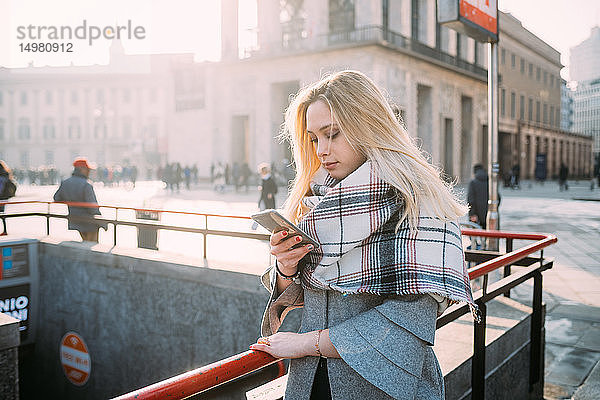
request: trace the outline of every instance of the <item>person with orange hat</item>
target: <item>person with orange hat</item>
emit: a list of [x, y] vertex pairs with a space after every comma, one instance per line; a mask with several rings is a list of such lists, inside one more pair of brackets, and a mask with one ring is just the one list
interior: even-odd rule
[[[84, 157], [77, 157], [73, 163], [74, 170], [71, 177], [61, 182], [60, 187], [54, 195], [54, 200], [61, 202], [80, 202], [91, 203], [97, 206], [97, 199], [92, 185], [88, 179], [90, 171], [96, 167]], [[69, 219], [67, 228], [78, 231], [84, 241], [98, 242], [98, 235], [99, 227], [107, 228], [107, 223], [100, 224], [92, 219], [92, 216], [101, 214], [98, 207], [76, 207], [68, 204], [69, 217], [77, 217]], [[85, 221], [85, 217], [89, 217], [90, 221]]]

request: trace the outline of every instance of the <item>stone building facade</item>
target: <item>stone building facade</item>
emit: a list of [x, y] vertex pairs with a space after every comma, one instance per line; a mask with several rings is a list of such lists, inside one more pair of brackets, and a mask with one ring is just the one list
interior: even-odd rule
[[[174, 109], [174, 78], [177, 64], [193, 64], [193, 55], [125, 55], [120, 42], [114, 42], [111, 47], [110, 61], [108, 65], [58, 67], [0, 68], [0, 159], [5, 159], [10, 167], [22, 169], [55, 166], [64, 175], [70, 173], [72, 160], [78, 156], [85, 156], [100, 166], [135, 164], [142, 173], [149, 168], [154, 169], [166, 160], [167, 146], [167, 135], [172, 132]], [[147, 174], [140, 174], [140, 178], [145, 178]]]
[[[257, 0], [257, 44], [243, 50], [238, 43], [238, 0], [222, 0], [221, 62], [194, 63], [191, 55], [128, 56], [117, 45], [113, 46], [110, 65], [104, 66], [0, 70], [0, 156], [19, 168], [53, 163], [64, 171], [75, 154], [86, 155], [99, 164], [134, 162], [143, 168], [171, 162], [198, 166], [200, 176], [209, 176], [211, 163], [247, 163], [252, 167], [264, 161], [280, 166], [288, 164], [291, 157], [288, 146], [277, 139], [290, 98], [300, 88], [329, 73], [345, 69], [359, 69], [371, 77], [398, 107], [409, 132], [416, 137], [433, 162], [449, 176], [467, 182], [474, 163], [487, 163], [487, 46], [436, 23], [436, 0], [289, 0], [285, 1]], [[522, 27], [516, 18], [500, 12], [499, 160], [502, 174], [518, 163], [525, 178], [533, 178], [536, 156], [545, 154], [549, 179], [557, 172], [557, 164], [563, 159], [575, 174], [588, 175], [591, 161], [591, 140], [585, 136], [560, 131], [560, 64], [558, 52]]]
[[[258, 0], [257, 46], [240, 50], [237, 41], [237, 0], [223, 0], [222, 5], [222, 61], [206, 67], [206, 110], [188, 113], [189, 121], [201, 129], [198, 136], [171, 135], [169, 149], [170, 158], [185, 159], [194, 148], [208, 146], [213, 149], [212, 161], [257, 164], [262, 161], [285, 162], [291, 157], [287, 145], [277, 140], [290, 97], [302, 87], [320, 78], [324, 74], [345, 69], [360, 69], [386, 90], [389, 100], [398, 106], [409, 132], [416, 137], [433, 162], [443, 168], [446, 174], [464, 181], [470, 178], [473, 164], [487, 161], [487, 46], [439, 25], [436, 20], [436, 2], [432, 0], [392, 0], [358, 1], [311, 0], [278, 2]], [[559, 53], [527, 30], [511, 15], [500, 13], [500, 113], [499, 156], [502, 172], [507, 173], [515, 163], [521, 164], [522, 177], [533, 178], [536, 156], [545, 153], [549, 178], [556, 174], [561, 155], [576, 174], [588, 174], [591, 146], [587, 137], [560, 131], [560, 68]]]

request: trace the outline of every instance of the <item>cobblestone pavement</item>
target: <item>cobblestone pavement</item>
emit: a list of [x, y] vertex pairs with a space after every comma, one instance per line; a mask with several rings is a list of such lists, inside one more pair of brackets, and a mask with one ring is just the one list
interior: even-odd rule
[[[554, 268], [544, 273], [544, 300], [547, 305], [545, 369], [545, 398], [550, 399], [600, 399], [600, 191], [597, 187], [590, 191], [590, 181], [571, 181], [568, 191], [559, 191], [556, 182], [542, 184], [523, 182], [520, 190], [501, 188], [500, 225], [503, 230], [523, 232], [548, 232], [557, 235], [558, 243], [545, 250], [543, 255], [555, 258]], [[254, 188], [237, 192], [230, 187], [223, 193], [214, 192], [208, 184], [202, 184], [192, 189], [171, 193], [163, 189], [159, 182], [140, 182], [135, 189], [128, 187], [106, 188], [96, 185], [98, 201], [105, 204], [242, 215], [249, 215], [257, 210], [258, 191]], [[267, 244], [239, 239], [216, 238], [208, 240], [209, 253], [206, 265], [210, 267], [234, 269], [257, 274], [269, 263]], [[188, 254], [201, 259], [202, 255], [197, 253], [201, 239], [189, 234], [173, 232], [160, 232], [159, 247], [162, 251]], [[17, 200], [50, 200], [56, 186], [38, 187], [24, 186], [19, 188]], [[35, 231], [40, 235], [44, 234], [43, 220], [17, 221], [8, 221], [9, 233], [30, 234]], [[209, 222], [210, 227], [251, 231], [249, 221], [223, 221], [216, 219]], [[163, 214], [163, 222], [202, 227], [202, 219]], [[66, 221], [52, 221], [51, 233], [69, 240], [78, 240], [78, 234], [66, 230]], [[135, 228], [119, 228], [119, 245], [136, 246]], [[531, 285], [524, 284], [512, 291], [510, 296], [526, 303], [531, 301]], [[101, 231], [100, 242], [111, 243], [112, 233], [110, 229], [106, 232]], [[281, 205], [285, 198], [285, 188], [280, 188], [277, 205]], [[232, 244], [240, 251], [230, 252]], [[240, 258], [248, 261], [240, 263]]]

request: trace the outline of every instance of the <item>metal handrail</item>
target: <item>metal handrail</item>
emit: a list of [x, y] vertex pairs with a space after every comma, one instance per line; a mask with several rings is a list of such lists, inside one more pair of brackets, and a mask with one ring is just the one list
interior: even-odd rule
[[220, 385], [280, 361], [282, 361], [264, 352], [250, 350], [244, 352], [171, 378], [137, 390], [133, 392], [114, 398], [114, 400], [137, 399], [157, 400], [168, 399], [182, 399], [212, 388]]
[[[168, 398], [176, 400], [206, 391], [240, 376], [232, 371], [243, 371], [249, 373], [267, 366], [277, 360], [270, 356], [261, 361], [258, 354], [267, 354], [250, 350], [195, 370], [171, 378], [120, 396], [113, 400], [138, 400]], [[532, 320], [531, 339], [532, 346], [530, 366], [530, 385], [536, 384], [540, 378], [539, 363], [540, 353], [534, 349], [542, 342], [536, 330], [541, 327], [541, 271], [552, 267], [552, 261], [543, 262], [543, 257], [540, 257], [540, 265], [526, 268], [512, 277], [507, 277], [495, 284], [492, 292], [486, 293], [487, 282], [483, 289], [474, 299], [480, 308], [482, 321], [474, 323], [475, 332], [472, 374], [472, 391], [474, 398], [483, 398], [485, 379], [485, 346], [486, 302], [498, 296], [530, 278], [534, 278], [534, 303]], [[536, 240], [536, 242], [470, 268], [468, 272], [471, 280], [503, 267], [509, 266], [527, 258], [533, 253], [557, 242], [557, 237], [551, 234], [535, 233], [522, 233], [473, 229], [461, 229], [463, 235], [503, 239], [511, 242], [506, 248], [512, 248], [512, 240]], [[441, 327], [467, 313], [470, 308], [466, 305], [457, 305], [449, 308], [447, 312], [438, 319], [437, 328]], [[205, 379], [198, 376], [210, 373], [210, 378]], [[252, 360], [252, 368], [245, 364], [246, 360]], [[161, 394], [168, 393], [170, 397], [157, 395], [158, 390]], [[204, 385], [206, 381], [213, 382], [210, 386]], [[219, 374], [211, 369], [218, 367]]]
[[[204, 213], [147, 208], [138, 208], [126, 206], [119, 206], [82, 202], [62, 202], [33, 200], [31, 201], [0, 201], [0, 205], [37, 204], [43, 204], [47, 206], [46, 211], [32, 211], [6, 214], [0, 214], [0, 218], [4, 219], [24, 217], [39, 216], [46, 218], [46, 234], [50, 236], [50, 218], [58, 218], [86, 222], [93, 221], [99, 225], [106, 224], [113, 224], [113, 245], [117, 246], [117, 226], [130, 226], [138, 228], [159, 229], [202, 234], [204, 238], [203, 243], [203, 258], [207, 259], [207, 236], [211, 235], [261, 240], [264, 241], [269, 239], [269, 234], [215, 229], [208, 229], [208, 218], [223, 218], [251, 220], [248, 216], [211, 213]], [[191, 215], [204, 217], [204, 228], [198, 228], [164, 224], [157, 221], [148, 220], [140, 221], [118, 220], [120, 210], [125, 210], [163, 214]], [[70, 207], [115, 209], [115, 218], [106, 218], [97, 215], [79, 216], [64, 214], [50, 213], [51, 204], [62, 204]]]

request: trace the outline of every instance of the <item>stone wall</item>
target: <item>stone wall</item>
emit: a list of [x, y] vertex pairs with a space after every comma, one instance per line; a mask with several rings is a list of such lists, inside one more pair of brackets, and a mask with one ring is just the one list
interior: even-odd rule
[[[26, 379], [33, 379], [38, 392], [27, 397], [36, 398], [41, 394], [51, 394], [60, 399], [104, 399], [116, 396], [247, 350], [259, 335], [259, 327], [263, 309], [267, 300], [267, 292], [260, 284], [257, 276], [199, 267], [197, 262], [140, 249], [125, 250], [72, 242], [56, 243], [45, 241], [39, 245], [40, 300], [41, 308], [34, 354], [33, 370], [26, 372]], [[61, 339], [69, 330], [78, 333], [87, 345], [91, 360], [91, 371], [89, 381], [80, 387], [71, 384], [63, 373], [58, 350]], [[299, 320], [293, 316], [288, 323], [292, 330]]]

